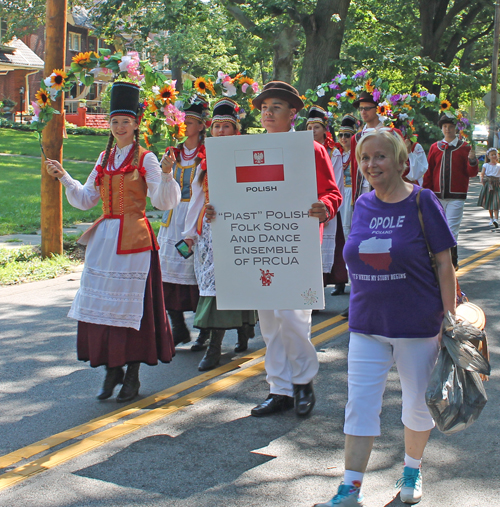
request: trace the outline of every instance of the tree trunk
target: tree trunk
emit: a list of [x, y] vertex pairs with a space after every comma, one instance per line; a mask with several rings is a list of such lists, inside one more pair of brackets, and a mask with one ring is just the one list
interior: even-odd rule
[[182, 67], [179, 62], [175, 59], [171, 57], [170, 60], [170, 64], [171, 76], [172, 80], [176, 80], [176, 90], [178, 91], [182, 91], [183, 87], [182, 71]]
[[[350, 0], [318, 0], [316, 7], [312, 15], [302, 17], [302, 24], [306, 38], [306, 45], [298, 87], [301, 93], [310, 88], [314, 88], [319, 84], [327, 81], [334, 77], [336, 62], [339, 58]], [[336, 21], [332, 20], [332, 15], [338, 15], [340, 19]]]
[[300, 25], [294, 24], [291, 26], [284, 26], [277, 36], [277, 37], [273, 46], [274, 51], [273, 62], [273, 80], [283, 81], [288, 83], [292, 83], [293, 77], [293, 62], [295, 53], [299, 46], [299, 41], [297, 35]]

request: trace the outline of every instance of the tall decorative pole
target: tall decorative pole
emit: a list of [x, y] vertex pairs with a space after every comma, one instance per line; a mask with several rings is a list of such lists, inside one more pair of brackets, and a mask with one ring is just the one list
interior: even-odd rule
[[498, 72], [499, 44], [500, 32], [500, 0], [496, 0], [495, 7], [494, 41], [493, 42], [492, 68], [491, 95], [491, 99], [489, 119], [489, 127], [488, 146], [490, 147], [494, 146], [494, 137], [496, 134], [496, 124], [497, 94]]
[[[41, 182], [41, 214], [42, 256], [46, 257], [55, 254], [62, 254], [63, 250], [62, 231], [62, 186], [59, 181], [49, 176], [45, 169], [44, 157], [42, 155]], [[46, 36], [44, 77], [49, 76], [54, 69], [65, 69], [66, 43], [67, 9], [67, 0], [46, 0]], [[52, 106], [62, 114], [55, 114], [44, 130], [42, 136], [43, 149], [48, 158], [57, 160], [62, 163], [63, 149], [64, 109], [64, 93], [62, 93]]]

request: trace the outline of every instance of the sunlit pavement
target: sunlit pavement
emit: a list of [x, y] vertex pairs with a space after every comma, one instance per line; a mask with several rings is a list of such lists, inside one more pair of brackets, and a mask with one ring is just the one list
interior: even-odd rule
[[[348, 296], [330, 297], [331, 288], [325, 289], [327, 308], [313, 317], [313, 336], [322, 342], [317, 347], [321, 365], [315, 386], [318, 401], [311, 418], [299, 419], [291, 412], [260, 419], [249, 416], [250, 409], [265, 398], [268, 392], [260, 350], [264, 347], [260, 334], [249, 342], [250, 349], [241, 355], [232, 352], [237, 336], [233, 330], [224, 338], [222, 369], [201, 378], [196, 366], [204, 353], [192, 353], [187, 345], [179, 347], [173, 363], [141, 368], [141, 394], [138, 404], [123, 407], [111, 399], [101, 403], [94, 399], [103, 377], [103, 368], [94, 369], [76, 360], [75, 343], [76, 323], [65, 316], [79, 283], [79, 271], [53, 280], [0, 289], [0, 472], [0, 506], [180, 506], [308, 506], [331, 497], [343, 475], [343, 413], [346, 400], [346, 358], [348, 338], [344, 320], [335, 317], [348, 305]], [[499, 275], [500, 250], [492, 249], [486, 263], [484, 255], [464, 265], [458, 281], [471, 300], [485, 309], [493, 372], [486, 387], [490, 399], [479, 421], [462, 433], [447, 437], [434, 430], [423, 461], [424, 493], [420, 506], [459, 507], [500, 506], [499, 423], [498, 324]], [[377, 439], [364, 484], [367, 507], [402, 506], [394, 486], [402, 471], [403, 449], [399, 386], [396, 371], [391, 371], [382, 416], [383, 435]], [[500, 231], [488, 228], [488, 213], [476, 206], [479, 183], [476, 177], [472, 183], [459, 241], [460, 261], [500, 243]]]

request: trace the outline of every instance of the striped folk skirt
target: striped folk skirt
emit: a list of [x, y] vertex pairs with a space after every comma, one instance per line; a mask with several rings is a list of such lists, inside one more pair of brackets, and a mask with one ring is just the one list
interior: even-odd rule
[[478, 206], [480, 206], [487, 210], [491, 210], [492, 211], [500, 209], [500, 178], [491, 176], [485, 176], [483, 179], [483, 185], [479, 195], [478, 202]]

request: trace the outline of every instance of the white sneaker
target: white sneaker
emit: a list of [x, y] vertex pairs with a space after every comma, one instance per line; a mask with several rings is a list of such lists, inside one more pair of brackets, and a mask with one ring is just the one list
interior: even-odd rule
[[500, 227], [499, 226], [497, 219], [494, 219], [493, 222], [493, 226], [496, 228]]
[[412, 504], [416, 504], [421, 500], [422, 494], [422, 477], [421, 470], [404, 466], [403, 476], [396, 482], [396, 487], [401, 487], [400, 498], [403, 503]]
[[363, 507], [363, 498], [360, 492], [360, 488], [352, 485], [347, 485], [342, 483], [339, 487], [337, 493], [331, 500], [327, 502], [313, 505], [316, 507]]
[[490, 219], [489, 224], [489, 226], [493, 226], [494, 222], [493, 219]]

